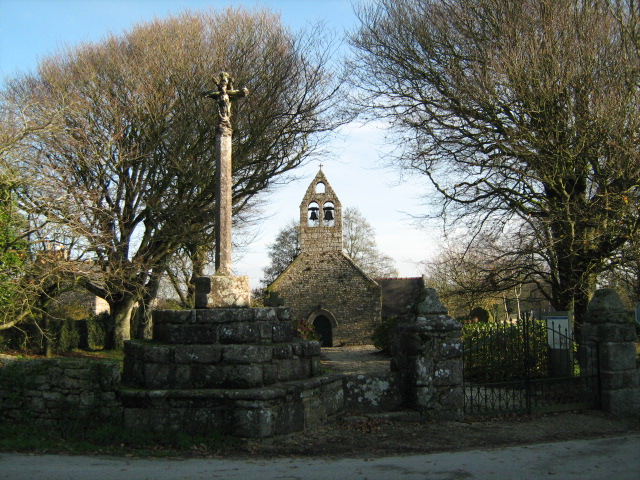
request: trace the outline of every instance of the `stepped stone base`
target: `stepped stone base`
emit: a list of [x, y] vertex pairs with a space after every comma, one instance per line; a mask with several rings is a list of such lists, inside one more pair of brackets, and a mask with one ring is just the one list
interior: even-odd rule
[[121, 391], [125, 427], [159, 431], [184, 431], [194, 433], [206, 433], [216, 429], [234, 436], [249, 438], [262, 438], [299, 431], [323, 424], [328, 417], [339, 412], [344, 405], [343, 375], [333, 374], [309, 379], [285, 382], [269, 387], [250, 389], [147, 390], [125, 389]]
[[125, 427], [164, 431], [181, 431], [193, 433], [207, 433], [215, 429], [238, 437], [261, 438], [298, 431], [324, 423], [328, 417], [340, 411], [344, 404], [343, 375], [321, 375], [320, 342], [295, 339], [289, 308], [217, 308], [186, 311], [160, 310], [153, 312], [153, 341], [126, 341], [121, 395]]

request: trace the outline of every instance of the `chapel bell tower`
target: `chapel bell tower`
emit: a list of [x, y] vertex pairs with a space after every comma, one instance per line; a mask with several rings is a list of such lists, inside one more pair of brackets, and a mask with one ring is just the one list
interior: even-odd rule
[[343, 247], [342, 224], [342, 207], [334, 191], [328, 182], [321, 168], [309, 186], [300, 206], [300, 225], [301, 253], [317, 254], [327, 252], [342, 252]]

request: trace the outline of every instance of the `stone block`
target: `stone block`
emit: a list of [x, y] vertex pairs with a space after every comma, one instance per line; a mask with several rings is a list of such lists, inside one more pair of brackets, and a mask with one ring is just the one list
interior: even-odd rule
[[222, 355], [222, 346], [218, 345], [174, 345], [174, 359], [175, 363], [182, 364], [194, 363], [195, 364], [212, 364], [220, 362]]
[[640, 417], [640, 388], [630, 388], [626, 389], [603, 391], [601, 394], [601, 399], [602, 409], [607, 412], [619, 416], [625, 416]]
[[462, 359], [458, 360], [451, 360], [439, 362], [436, 363], [433, 373], [433, 384], [436, 386], [449, 386], [462, 385]]
[[634, 343], [628, 342], [605, 342], [600, 345], [600, 367], [602, 370], [613, 371], [618, 371], [631, 370], [636, 368], [636, 351]]
[[224, 367], [226, 379], [223, 385], [226, 387], [235, 388], [253, 388], [263, 386], [263, 369], [258, 365], [234, 365]]
[[266, 307], [268, 308], [263, 308], [255, 309], [255, 319], [258, 321], [263, 321], [272, 323], [278, 321], [277, 313], [274, 308]]
[[414, 384], [418, 386], [425, 386], [432, 385], [434, 380], [434, 363], [432, 358], [428, 357], [419, 357], [415, 357], [409, 361], [409, 377]]
[[215, 343], [217, 339], [216, 329], [210, 325], [201, 325], [197, 324], [183, 325], [167, 324], [158, 329], [154, 327], [154, 340], [160, 342], [170, 344], [206, 344]]
[[275, 428], [275, 434], [278, 435], [287, 434], [304, 430], [304, 406], [300, 403], [287, 402], [283, 404], [279, 410], [276, 417]]
[[275, 309], [277, 314], [278, 320], [286, 322], [290, 322], [292, 320], [291, 309], [288, 307], [279, 307]]
[[319, 342], [314, 340], [301, 340], [295, 344], [299, 347], [298, 348], [296, 354], [301, 357], [310, 358], [308, 357], [319, 356], [321, 352], [321, 347]]
[[210, 365], [202, 364], [200, 365], [192, 365], [191, 370], [191, 382], [194, 388], [198, 389], [211, 388], [217, 388], [226, 385], [227, 377], [227, 368], [219, 365]]
[[448, 312], [447, 308], [443, 305], [438, 296], [434, 288], [425, 288], [423, 292], [423, 298], [417, 305], [417, 312], [420, 314], [447, 314]]
[[143, 365], [144, 386], [155, 388], [161, 388], [171, 384], [170, 382], [172, 378], [170, 366], [166, 364], [147, 363]]
[[408, 330], [401, 331], [398, 339], [399, 343], [399, 349], [403, 355], [409, 356], [422, 355], [426, 354], [430, 349], [431, 344], [429, 335], [422, 334], [418, 331], [406, 329]]
[[125, 356], [123, 364], [123, 369], [122, 378], [124, 383], [134, 386], [138, 386], [143, 385], [144, 381], [144, 370], [143, 363], [137, 362], [134, 358]]
[[417, 387], [415, 390], [415, 397], [413, 400], [413, 405], [419, 409], [434, 409], [437, 405], [437, 401], [436, 390], [432, 387], [426, 387]]
[[273, 436], [276, 431], [276, 416], [271, 408], [265, 406], [262, 408], [235, 408], [233, 414], [233, 435], [248, 438], [261, 438]]
[[616, 291], [610, 288], [604, 288], [596, 291], [589, 304], [587, 310], [585, 317], [585, 322], [594, 324], [611, 323], [626, 323], [626, 318], [624, 305]]
[[160, 310], [158, 311], [153, 311], [152, 316], [154, 325], [159, 324], [161, 325], [169, 323], [172, 324], [178, 324], [195, 323], [195, 312], [192, 310]]
[[310, 359], [310, 372], [311, 376], [318, 376], [322, 374], [323, 370], [320, 358], [319, 357], [315, 357]]
[[345, 396], [342, 379], [338, 378], [323, 384], [321, 391], [321, 400], [325, 407], [327, 415], [333, 415], [343, 410], [345, 405]]
[[272, 341], [275, 343], [281, 343], [290, 342], [293, 338], [293, 328], [291, 324], [287, 322], [281, 322], [272, 326]]
[[125, 358], [133, 359], [142, 358], [142, 350], [140, 346], [140, 342], [129, 340], [124, 342], [124, 348], [123, 350]]
[[262, 369], [263, 371], [263, 383], [266, 387], [266, 385], [272, 385], [278, 382], [278, 366], [275, 364], [265, 364]]
[[221, 325], [218, 330], [218, 339], [221, 344], [241, 344], [258, 343], [260, 336], [259, 328], [256, 323], [242, 322], [236, 322], [238, 323], [233, 323]]
[[191, 376], [191, 366], [184, 364], [179, 364], [177, 365], [172, 365], [170, 369], [171, 371], [171, 380], [169, 385], [163, 385], [163, 387], [171, 386], [173, 388], [192, 388], [193, 386]]
[[196, 309], [212, 308], [251, 307], [249, 278], [245, 276], [231, 276], [215, 275], [217, 276], [199, 277], [195, 279], [196, 294], [195, 295], [195, 305]]
[[601, 370], [600, 374], [601, 390], [614, 390], [640, 387], [638, 370], [634, 369], [630, 370], [613, 372]]
[[402, 400], [398, 386], [398, 376], [389, 373], [380, 375], [365, 375], [363, 374], [347, 376], [344, 380], [344, 400], [349, 410], [364, 411], [368, 412], [373, 411], [390, 411], [395, 410], [402, 405]]
[[635, 342], [636, 336], [635, 326], [630, 323], [608, 323], [606, 324], [595, 325], [595, 328], [598, 341], [603, 342]]
[[462, 358], [462, 342], [458, 340], [454, 340], [449, 342], [445, 341], [439, 344], [437, 349], [439, 357], [445, 359]]
[[224, 348], [222, 356], [223, 360], [230, 363], [249, 364], [257, 363], [260, 364], [270, 362], [272, 358], [272, 346], [248, 345], [230, 345]]
[[304, 413], [304, 423], [305, 429], [313, 428], [323, 424], [327, 419], [326, 407], [316, 395], [303, 399]]
[[308, 378], [311, 376], [311, 366], [308, 360], [299, 358], [292, 358], [290, 359], [277, 360], [276, 363], [278, 370], [278, 376], [277, 374], [278, 381], [285, 381]]
[[289, 358], [293, 355], [292, 348], [291, 344], [281, 344], [279, 345], [273, 345], [272, 355], [274, 359], [284, 359]]
[[157, 363], [169, 363], [173, 361], [174, 352], [172, 348], [167, 345], [146, 343], [140, 345], [140, 350], [142, 354], [142, 361], [146, 362]]
[[269, 343], [273, 342], [273, 323], [267, 322], [261, 322], [256, 323], [259, 333], [259, 341], [263, 343]]

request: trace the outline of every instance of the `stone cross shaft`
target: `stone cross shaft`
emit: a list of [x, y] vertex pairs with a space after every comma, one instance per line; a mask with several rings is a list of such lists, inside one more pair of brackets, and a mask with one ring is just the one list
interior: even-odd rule
[[215, 259], [216, 274], [230, 276], [232, 271], [232, 159], [232, 135], [231, 112], [231, 100], [244, 97], [249, 93], [246, 88], [239, 90], [233, 89], [233, 80], [227, 73], [221, 72], [219, 82], [216, 82], [217, 90], [204, 93], [204, 97], [216, 99], [218, 109], [218, 121], [216, 127], [215, 139], [216, 179], [216, 199], [217, 203], [215, 217], [216, 232]]

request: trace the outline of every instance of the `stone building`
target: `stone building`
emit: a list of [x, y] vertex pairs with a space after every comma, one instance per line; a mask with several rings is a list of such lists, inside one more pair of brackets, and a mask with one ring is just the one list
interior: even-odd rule
[[322, 346], [368, 343], [375, 327], [381, 320], [382, 296], [380, 286], [357, 266], [343, 251], [342, 205], [321, 169], [308, 187], [300, 206], [300, 227], [301, 253], [267, 289], [271, 292], [277, 292], [285, 306], [291, 307], [294, 322], [311, 324], [321, 338]]

